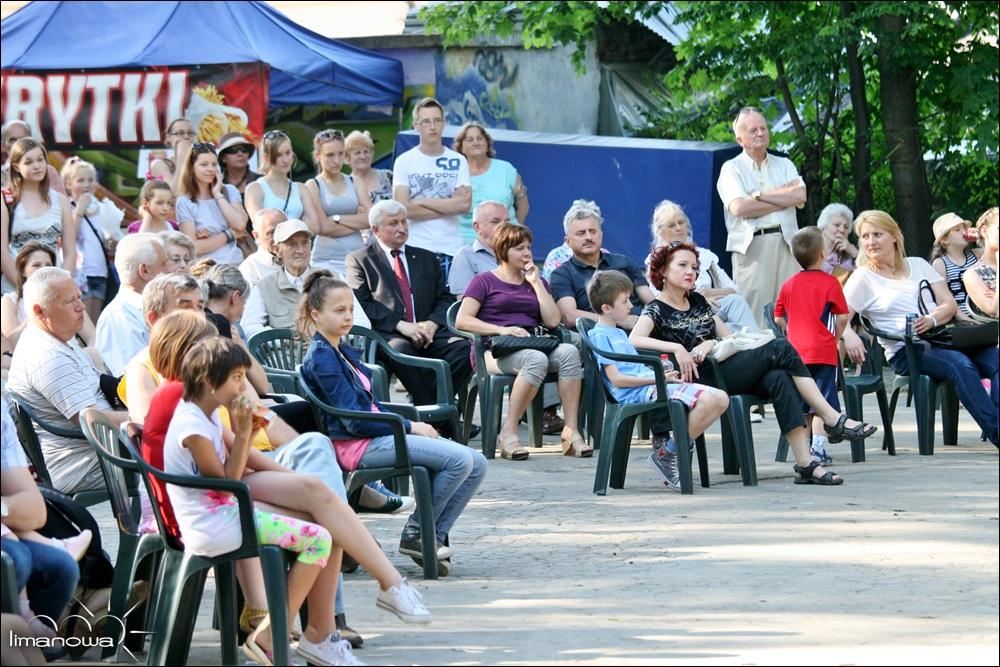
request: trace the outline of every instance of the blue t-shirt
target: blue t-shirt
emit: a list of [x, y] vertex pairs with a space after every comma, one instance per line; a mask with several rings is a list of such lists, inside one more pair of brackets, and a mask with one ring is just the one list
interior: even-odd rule
[[[612, 365], [616, 367], [620, 373], [632, 376], [654, 378], [653, 372], [649, 367], [639, 363], [612, 361], [597, 353], [596, 358], [601, 370], [602, 379], [617, 402], [622, 404], [646, 402], [650, 400], [650, 388], [655, 389], [655, 385], [632, 387], [617, 387], [611, 383], [604, 370], [606, 366]], [[636, 349], [629, 340], [628, 333], [616, 327], [611, 327], [597, 323], [590, 331], [588, 335], [590, 341], [596, 348], [619, 354], [638, 354]]]
[[492, 157], [490, 168], [482, 174], [471, 177], [472, 193], [472, 201], [470, 211], [460, 217], [460, 228], [464, 243], [469, 244], [477, 237], [472, 227], [473, 214], [479, 203], [488, 200], [498, 201], [506, 206], [511, 222], [517, 223], [514, 205], [513, 189], [516, 183], [517, 171], [511, 163]]

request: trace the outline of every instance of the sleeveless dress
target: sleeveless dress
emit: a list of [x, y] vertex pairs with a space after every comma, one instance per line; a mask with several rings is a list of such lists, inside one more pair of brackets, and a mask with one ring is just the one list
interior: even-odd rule
[[[345, 262], [348, 254], [364, 247], [365, 243], [360, 230], [350, 235], [334, 238], [317, 236], [313, 249], [312, 264], [319, 267], [333, 269], [341, 275], [345, 275]], [[339, 174], [346, 186], [346, 191], [341, 195], [336, 195], [330, 192], [323, 178], [314, 178], [318, 185], [323, 211], [326, 216], [338, 215], [348, 215], [357, 213], [359, 206], [358, 196], [352, 178], [343, 174]]]

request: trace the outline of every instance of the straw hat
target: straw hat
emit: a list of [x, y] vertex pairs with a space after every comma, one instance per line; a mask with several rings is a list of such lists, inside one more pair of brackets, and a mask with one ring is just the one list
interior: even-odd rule
[[971, 226], [971, 222], [965, 220], [953, 212], [948, 212], [937, 218], [933, 224], [933, 232], [936, 244], [953, 229], [957, 226], [965, 224]]

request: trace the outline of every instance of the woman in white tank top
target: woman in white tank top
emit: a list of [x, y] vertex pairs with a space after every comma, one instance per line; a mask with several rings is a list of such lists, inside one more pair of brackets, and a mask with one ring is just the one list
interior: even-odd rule
[[288, 219], [301, 219], [316, 234], [321, 214], [315, 201], [306, 191], [301, 183], [293, 182], [289, 176], [295, 162], [295, 155], [290, 137], [282, 130], [265, 132], [259, 150], [261, 172], [263, 177], [246, 186], [245, 193], [245, 206], [252, 222], [254, 221], [258, 212], [265, 209], [276, 209], [284, 212]]
[[[37, 240], [56, 250], [62, 249], [61, 267], [75, 275], [77, 257], [76, 242], [78, 229], [66, 198], [49, 187], [47, 155], [43, 146], [33, 139], [27, 137], [18, 140], [11, 149], [11, 180], [12, 208], [3, 207], [3, 220], [0, 226], [0, 261], [3, 273], [3, 293], [11, 291], [16, 282], [15, 255], [29, 240]], [[12, 211], [13, 219], [9, 217]]]
[[341, 172], [346, 156], [344, 137], [339, 130], [324, 130], [315, 136], [313, 159], [317, 167], [317, 176], [309, 180], [306, 187], [321, 205], [324, 214], [321, 219], [312, 257], [312, 265], [335, 270], [340, 274], [344, 275], [346, 255], [365, 246], [365, 239], [361, 232], [369, 229], [368, 214], [370, 202], [360, 202], [353, 180]]

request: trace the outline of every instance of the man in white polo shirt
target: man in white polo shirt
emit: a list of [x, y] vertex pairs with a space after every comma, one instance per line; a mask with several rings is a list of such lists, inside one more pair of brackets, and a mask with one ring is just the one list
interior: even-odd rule
[[716, 188], [724, 205], [726, 227], [728, 231], [727, 248], [732, 254], [733, 277], [740, 293], [747, 301], [759, 325], [764, 326], [762, 310], [765, 305], [775, 301], [784, 282], [800, 269], [790, 251], [791, 238], [797, 230], [796, 207], [800, 207], [806, 202], [806, 188], [793, 163], [789, 159], [767, 153], [770, 137], [766, 119], [759, 108], [745, 107], [739, 111], [733, 125], [736, 142], [744, 149], [741, 154], [723, 164]]
[[464, 243], [459, 226], [460, 215], [468, 213], [471, 207], [472, 193], [468, 164], [464, 156], [443, 146], [442, 135], [445, 123], [443, 106], [433, 98], [423, 98], [415, 107], [413, 113], [413, 125], [420, 137], [419, 145], [397, 157], [393, 171], [393, 198], [406, 206], [410, 232], [408, 245], [428, 250], [437, 256], [447, 281], [452, 260]]

